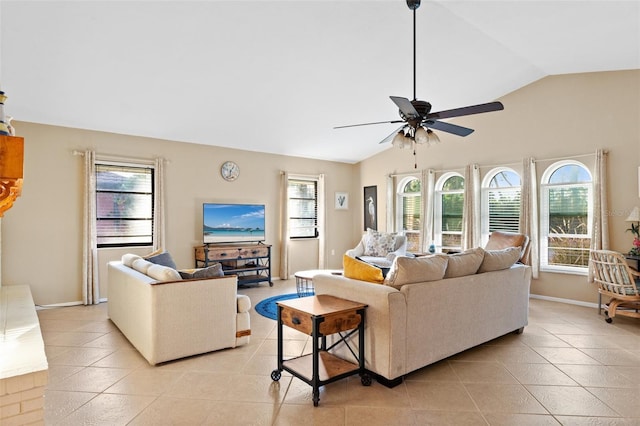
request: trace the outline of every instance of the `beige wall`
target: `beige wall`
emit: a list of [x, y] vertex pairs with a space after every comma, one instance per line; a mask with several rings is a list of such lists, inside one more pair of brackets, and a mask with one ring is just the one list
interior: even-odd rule
[[[284, 170], [294, 173], [314, 174], [325, 173], [328, 232], [327, 237], [328, 267], [340, 268], [341, 254], [353, 245], [358, 233], [354, 232], [353, 209], [345, 212], [333, 209], [333, 195], [335, 191], [347, 191], [353, 196], [358, 188], [352, 165], [347, 164], [257, 153], [223, 148], [26, 123], [16, 123], [17, 133], [25, 138], [25, 174], [23, 194], [2, 220], [2, 269], [4, 285], [30, 284], [36, 304], [56, 304], [82, 300], [81, 283], [83, 157], [73, 155], [74, 150], [94, 149], [97, 153], [142, 158], [162, 157], [166, 158], [167, 246], [179, 267], [194, 267], [193, 245], [202, 244], [202, 203], [208, 201], [266, 203], [267, 243], [273, 244], [272, 254], [273, 276], [279, 275], [279, 171]], [[295, 241], [291, 251], [290, 267], [291, 273], [301, 269], [317, 268], [318, 247], [316, 241]], [[100, 254], [101, 297], [109, 297], [104, 270], [107, 261], [121, 256], [123, 250], [105, 249]], [[236, 182], [226, 182], [220, 177], [219, 167], [226, 160], [235, 160], [239, 165], [242, 173]], [[144, 254], [149, 249], [137, 249]]]
[[[624, 231], [630, 226], [624, 220], [633, 206], [640, 205], [638, 193], [638, 167], [640, 163], [640, 70], [618, 72], [590, 73], [547, 77], [501, 98], [505, 107], [504, 111], [462, 118], [452, 121], [475, 129], [475, 133], [464, 139], [439, 132], [442, 144], [432, 147], [417, 147], [417, 170], [431, 168], [442, 171], [455, 170], [462, 172], [465, 165], [475, 163], [480, 164], [482, 175], [494, 166], [507, 165], [519, 168], [523, 158], [531, 156], [543, 160], [573, 155], [594, 153], [597, 148], [609, 150], [609, 211], [611, 248], [625, 252], [631, 248], [632, 236]], [[392, 149], [363, 161], [360, 166], [361, 186], [378, 185], [379, 227], [384, 230], [385, 218], [385, 201], [384, 196], [385, 176], [390, 173], [410, 172], [414, 170], [414, 159], [411, 151]], [[585, 276], [551, 273], [541, 273], [540, 279], [532, 282], [532, 293], [553, 297], [592, 302], [597, 301], [597, 293], [593, 284], [588, 284]], [[539, 178], [550, 161], [539, 161], [537, 169]], [[580, 158], [592, 169], [594, 156]]]
[[[54, 304], [81, 300], [81, 240], [83, 160], [72, 151], [90, 148], [99, 153], [142, 158], [161, 156], [170, 161], [166, 168], [167, 196], [167, 247], [181, 267], [193, 266], [193, 246], [201, 242], [201, 203], [207, 201], [265, 202], [267, 208], [267, 242], [273, 244], [274, 277], [278, 275], [278, 199], [280, 170], [306, 174], [325, 173], [327, 202], [327, 255], [329, 268], [340, 268], [342, 252], [356, 245], [363, 228], [362, 187], [374, 185], [378, 187], [378, 228], [385, 230], [386, 174], [412, 171], [414, 159], [411, 151], [390, 149], [355, 165], [257, 153], [207, 146], [17, 122], [18, 135], [25, 137], [25, 178], [23, 194], [2, 220], [2, 284], [7, 285], [29, 284], [36, 304]], [[442, 144], [430, 148], [418, 147], [417, 169], [460, 170], [468, 163], [479, 163], [483, 174], [496, 165], [519, 165], [524, 157], [533, 156], [540, 160], [594, 152], [598, 147], [609, 150], [610, 226], [612, 249], [629, 251], [631, 240], [624, 218], [633, 206], [639, 205], [637, 169], [640, 164], [640, 70], [633, 71], [581, 74], [548, 77], [503, 97], [505, 111], [457, 119], [458, 123], [476, 129], [468, 138], [459, 138], [439, 132]], [[533, 282], [532, 293], [595, 303], [597, 293], [584, 276], [542, 273], [540, 279]], [[304, 240], [292, 248], [291, 271], [316, 267], [317, 243]], [[240, 180], [232, 183], [224, 182], [219, 175], [219, 167], [224, 160], [235, 160], [241, 168]], [[120, 257], [120, 250], [102, 250], [100, 256], [102, 298], [108, 296], [104, 266], [107, 260]], [[335, 191], [350, 193], [349, 210], [334, 210], [333, 201]], [[585, 156], [584, 160], [590, 168], [593, 158]]]

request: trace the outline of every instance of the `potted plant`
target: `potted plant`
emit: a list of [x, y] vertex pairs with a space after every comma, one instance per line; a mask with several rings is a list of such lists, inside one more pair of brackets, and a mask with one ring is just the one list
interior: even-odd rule
[[634, 235], [633, 246], [629, 253], [630, 255], [639, 256], [640, 256], [640, 224], [634, 224], [632, 223], [630, 228], [626, 230], [629, 231]]

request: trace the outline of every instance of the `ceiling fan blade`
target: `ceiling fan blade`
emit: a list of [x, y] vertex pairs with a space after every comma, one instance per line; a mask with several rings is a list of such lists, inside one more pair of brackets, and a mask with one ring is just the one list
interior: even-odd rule
[[442, 119], [476, 114], [489, 112], [503, 110], [504, 108], [503, 104], [499, 101], [494, 102], [464, 107], [427, 114], [425, 118], [428, 119]]
[[406, 125], [403, 125], [397, 129], [381, 141], [380, 140], [379, 144], [383, 144], [391, 141], [395, 136], [398, 132], [406, 127]]
[[427, 120], [422, 124], [427, 127], [446, 132], [460, 136], [465, 137], [475, 131], [469, 128], [445, 122], [431, 120]]
[[418, 118], [420, 114], [416, 110], [412, 103], [406, 98], [394, 96], [390, 96], [390, 98], [398, 107], [404, 116], [409, 119]]
[[388, 121], [374, 122], [357, 124], [349, 125], [337, 126], [332, 129], [337, 129], [353, 127], [365, 126], [370, 125], [383, 124], [387, 124], [391, 123], [392, 124], [405, 122], [402, 120], [394, 120], [392, 121]]

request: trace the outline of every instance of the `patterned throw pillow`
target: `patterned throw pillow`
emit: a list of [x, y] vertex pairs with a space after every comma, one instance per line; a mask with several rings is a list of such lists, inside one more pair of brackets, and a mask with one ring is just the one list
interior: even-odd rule
[[367, 231], [367, 235], [365, 239], [365, 249], [364, 256], [369, 256], [384, 257], [389, 253], [393, 252], [395, 248], [396, 233], [384, 233], [373, 230], [369, 228]]

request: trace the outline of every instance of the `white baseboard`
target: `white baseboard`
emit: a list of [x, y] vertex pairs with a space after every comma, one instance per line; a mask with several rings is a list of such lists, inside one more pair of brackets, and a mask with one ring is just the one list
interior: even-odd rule
[[598, 304], [589, 302], [579, 301], [571, 299], [567, 299], [547, 296], [532, 294], [530, 294], [530, 298], [539, 299], [549, 301], [569, 304], [587, 307], [598, 309]]

